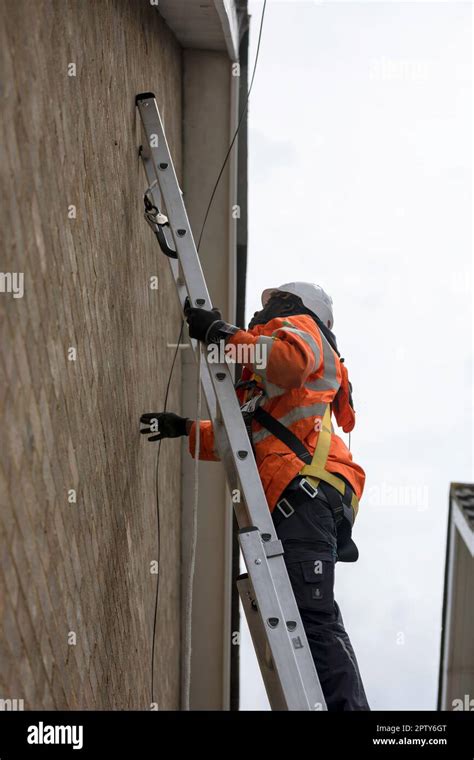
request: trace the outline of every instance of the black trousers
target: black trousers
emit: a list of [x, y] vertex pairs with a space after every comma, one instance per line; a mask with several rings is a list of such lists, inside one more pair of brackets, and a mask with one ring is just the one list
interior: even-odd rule
[[[290, 517], [279, 522], [276, 531], [283, 544], [285, 561], [306, 634], [329, 711], [347, 711], [370, 710], [365, 693], [356, 658], [349, 638], [345, 630], [341, 612], [334, 598], [335, 565], [337, 560], [337, 538], [335, 520], [329, 505], [318, 497], [301, 499], [301, 489], [299, 489], [298, 505]], [[291, 493], [286, 495], [291, 504]]]

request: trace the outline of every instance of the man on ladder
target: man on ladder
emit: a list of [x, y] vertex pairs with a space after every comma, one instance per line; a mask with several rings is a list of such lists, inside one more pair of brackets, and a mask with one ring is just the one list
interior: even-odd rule
[[[285, 562], [329, 711], [370, 710], [355, 656], [334, 596], [334, 571], [336, 561], [356, 561], [359, 553], [350, 535], [365, 482], [364, 470], [353, 461], [350, 451], [332, 429], [331, 413], [345, 432], [351, 432], [355, 423], [350, 382], [333, 333], [332, 299], [319, 286], [303, 282], [294, 282], [263, 291], [261, 311], [255, 313], [247, 332], [225, 322], [217, 310], [190, 308], [186, 313], [190, 336], [209, 345], [225, 341], [226, 345], [246, 347], [247, 359], [237, 390], [267, 500], [279, 539], [283, 542]], [[158, 434], [150, 428], [141, 430], [153, 440], [190, 435], [190, 453], [195, 455], [196, 423], [172, 413], [145, 413], [140, 420], [147, 425], [155, 418], [158, 422]], [[212, 423], [203, 420], [200, 425], [200, 459], [216, 461]]]

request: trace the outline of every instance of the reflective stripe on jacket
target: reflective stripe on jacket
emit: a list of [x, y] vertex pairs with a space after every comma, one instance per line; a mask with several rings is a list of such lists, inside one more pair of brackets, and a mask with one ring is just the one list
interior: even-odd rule
[[[311, 317], [306, 314], [284, 318], [278, 317], [263, 325], [259, 325], [248, 331], [239, 330], [227, 343], [252, 347], [256, 364], [247, 363], [243, 372], [248, 376], [254, 376], [258, 384], [257, 392], [265, 394], [261, 406], [290, 429], [312, 453], [316, 445], [326, 404], [333, 402], [341, 383], [342, 375], [340, 359]], [[252, 435], [257, 465], [270, 509], [273, 509], [282, 492], [303, 466], [301, 460], [278, 439], [254, 420], [252, 424]], [[326, 468], [330, 472], [344, 476], [351, 484], [360, 501], [364, 487], [365, 474], [362, 468], [354, 462], [350, 452], [342, 439], [333, 432]], [[200, 421], [200, 459], [217, 461], [211, 421]], [[196, 427], [194, 422], [189, 435], [190, 454], [194, 455]]]

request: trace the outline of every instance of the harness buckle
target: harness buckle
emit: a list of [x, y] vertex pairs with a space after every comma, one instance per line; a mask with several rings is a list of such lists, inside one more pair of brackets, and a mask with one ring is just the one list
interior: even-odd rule
[[299, 487], [312, 499], [316, 497], [318, 493], [318, 489], [313, 487], [304, 477], [299, 483]]
[[[285, 518], [289, 518], [290, 517], [294, 514], [295, 510], [294, 509], [291, 505], [286, 498], [284, 498], [277, 502], [276, 507], [278, 508]], [[287, 508], [286, 512], [285, 510], [286, 509], [282, 506], [285, 504]]]

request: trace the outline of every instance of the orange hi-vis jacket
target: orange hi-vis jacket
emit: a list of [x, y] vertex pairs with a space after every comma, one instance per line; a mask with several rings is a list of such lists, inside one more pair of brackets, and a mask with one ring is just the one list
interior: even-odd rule
[[[345, 394], [335, 397], [342, 385], [347, 387], [347, 370], [314, 320], [308, 315], [278, 317], [247, 331], [241, 329], [227, 341], [227, 345], [249, 347], [242, 351], [250, 361], [244, 363], [243, 379], [255, 378], [257, 383], [250, 395], [263, 395], [260, 406], [293, 432], [312, 454], [315, 449], [327, 404], [346, 431], [352, 429], [355, 420]], [[302, 468], [303, 462], [282, 442], [254, 419], [252, 425], [252, 441], [258, 468], [270, 510], [274, 509], [281, 494]], [[331, 425], [330, 447], [325, 467], [329, 473], [343, 476], [351, 485], [358, 499], [362, 496], [366, 473], [353, 460], [350, 452], [342, 439], [335, 434]], [[214, 461], [218, 460], [214, 445], [214, 435], [211, 421], [200, 421], [200, 459]], [[189, 441], [190, 454], [194, 456], [196, 433], [196, 422], [190, 430]], [[238, 393], [241, 404], [249, 401], [248, 394]]]

